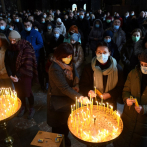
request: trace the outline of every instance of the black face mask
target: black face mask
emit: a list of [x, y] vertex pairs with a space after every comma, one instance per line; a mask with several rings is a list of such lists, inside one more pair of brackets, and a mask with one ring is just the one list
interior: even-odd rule
[[68, 34], [72, 35], [75, 34], [71, 32]]

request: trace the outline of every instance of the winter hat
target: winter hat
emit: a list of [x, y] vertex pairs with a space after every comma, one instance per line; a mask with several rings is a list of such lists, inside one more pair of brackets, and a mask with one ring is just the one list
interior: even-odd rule
[[59, 32], [57, 33], [61, 34], [61, 30], [58, 28], [54, 28], [54, 31], [52, 32]]
[[71, 40], [75, 40], [77, 43], [79, 40], [79, 35], [75, 33], [73, 34], [72, 34], [70, 38]]
[[18, 31], [12, 30], [9, 34], [8, 38], [15, 39], [21, 39], [21, 35], [17, 32]]
[[146, 62], [147, 64], [147, 49], [145, 49], [145, 50], [141, 52], [142, 53], [138, 55], [138, 57], [139, 61]]
[[57, 18], [57, 22], [62, 23], [62, 20], [59, 18]]
[[105, 38], [107, 36], [111, 36], [109, 37], [113, 38], [113, 32], [110, 30], [106, 30], [108, 31], [105, 31], [103, 37]]

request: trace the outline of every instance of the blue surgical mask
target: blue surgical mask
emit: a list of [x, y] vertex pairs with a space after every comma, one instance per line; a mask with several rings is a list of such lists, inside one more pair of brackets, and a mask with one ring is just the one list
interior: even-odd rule
[[55, 39], [56, 38], [59, 38], [60, 35], [58, 34], [54, 34]]
[[147, 74], [147, 67], [141, 66], [141, 70], [143, 74]]
[[13, 30], [10, 26], [9, 30]]
[[31, 31], [31, 27], [27, 27], [29, 28], [25, 28], [26, 31]]
[[95, 24], [95, 27], [98, 28], [101, 26], [99, 24]]
[[34, 30], [39, 31], [37, 28]]
[[79, 15], [79, 13], [76, 14]]
[[83, 19], [85, 17], [82, 15], [80, 15], [80, 19]]
[[105, 39], [104, 37], [104, 42], [109, 43], [111, 42], [111, 38], [109, 39]]
[[0, 26], [1, 31], [2, 30], [5, 30], [5, 26]]
[[15, 22], [19, 22], [19, 19], [15, 19]]
[[49, 26], [47, 28], [48, 30], [52, 30], [50, 29], [53, 27]]
[[107, 54], [96, 54], [97, 58], [97, 60], [101, 63], [106, 63], [108, 61], [109, 55]]
[[119, 28], [119, 26], [118, 25], [114, 25], [114, 29], [118, 30]]
[[42, 21], [42, 23], [45, 23], [45, 21]]

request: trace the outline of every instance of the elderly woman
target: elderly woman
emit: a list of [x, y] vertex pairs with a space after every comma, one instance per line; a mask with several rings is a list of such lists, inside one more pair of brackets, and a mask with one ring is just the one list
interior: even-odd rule
[[6, 50], [9, 49], [9, 45], [10, 46], [8, 41], [5, 35], [1, 33], [0, 34], [0, 88], [5, 87], [3, 88], [7, 88], [12, 87], [10, 88], [14, 89], [13, 83], [9, 76], [8, 76], [5, 65], [5, 62], [4, 62]]
[[121, 60], [124, 65], [124, 73], [125, 79], [127, 78], [128, 74], [131, 70], [135, 68], [135, 66], [139, 63], [137, 55], [135, 53], [135, 46], [137, 42], [141, 39], [142, 33], [140, 29], [135, 29], [134, 31], [133, 29], [132, 36], [123, 46], [121, 52]]
[[72, 45], [68, 43], [64, 43], [57, 47], [57, 48], [54, 53], [54, 57], [55, 59], [50, 67], [49, 72], [49, 81], [50, 85], [49, 87], [48, 106], [48, 117], [47, 119], [48, 125], [52, 127], [52, 132], [55, 133], [60, 133], [65, 135], [65, 143], [67, 146], [71, 146], [71, 142], [68, 138], [68, 134], [69, 130], [67, 124], [67, 120], [70, 114], [71, 110], [71, 105], [75, 103], [75, 99], [77, 97], [81, 102], [81, 100], [85, 100], [85, 102], [89, 102], [88, 98], [81, 97], [82, 95], [78, 93], [79, 89], [79, 77], [77, 73], [77, 71], [73, 62], [72, 63], [73, 54], [74, 54]]
[[18, 115], [19, 117], [23, 116], [26, 111], [26, 101], [25, 99], [27, 96], [30, 106], [29, 112], [28, 119], [30, 119], [34, 116], [35, 112], [35, 109], [33, 108], [34, 102], [34, 98], [31, 87], [33, 78], [37, 79], [38, 78], [37, 67], [37, 62], [36, 60], [34, 48], [32, 46], [28, 41], [22, 40], [20, 34], [16, 31], [12, 30], [9, 35], [9, 39], [11, 44], [10, 49], [6, 51], [5, 60], [5, 64], [7, 72], [9, 76], [12, 80], [14, 83], [16, 91], [18, 96], [21, 100], [22, 102], [22, 106], [19, 114]]
[[63, 23], [61, 19], [59, 18], [57, 18], [56, 23], [56, 27], [59, 28], [62, 35], [65, 36], [66, 32], [66, 28]]
[[99, 96], [99, 100], [98, 100], [99, 102], [102, 97], [104, 101], [105, 102], [103, 103], [108, 102], [112, 104], [114, 109], [116, 110], [117, 108], [117, 98], [121, 97], [121, 95], [124, 83], [123, 78], [123, 72], [121, 67], [117, 62], [111, 55], [110, 57], [110, 51], [106, 43], [105, 42], [99, 43], [97, 47], [95, 52], [96, 54], [96, 56], [92, 59], [91, 64], [88, 64], [83, 71], [80, 81], [80, 90], [83, 95], [91, 95], [91, 97], [95, 97], [95, 93], [93, 90], [95, 86], [102, 94], [102, 96]]
[[[123, 125], [124, 125], [122, 133], [119, 137], [114, 143], [114, 146], [117, 147], [146, 147], [147, 145], [147, 99], [147, 49], [143, 51], [142, 52], [138, 57], [140, 62], [141, 63], [137, 65], [135, 69], [132, 70], [129, 74], [127, 78], [127, 80], [124, 86], [123, 93], [123, 100], [125, 104], [123, 113], [121, 117], [123, 121]], [[138, 105], [135, 104], [135, 100], [134, 99], [130, 99], [130, 96], [137, 99], [138, 103]]]
[[96, 56], [95, 55], [95, 51], [98, 43], [102, 41], [103, 37], [104, 30], [103, 29], [103, 25], [100, 19], [96, 19], [93, 24], [93, 27], [89, 35], [90, 47], [90, 48], [92, 51], [92, 57]]
[[82, 68], [82, 64], [84, 60], [84, 53], [81, 45], [78, 41], [79, 39], [79, 35], [75, 33], [72, 35], [71, 34], [70, 41], [72, 45], [74, 50], [73, 61], [75, 64], [75, 66], [79, 75], [80, 76], [81, 76]]

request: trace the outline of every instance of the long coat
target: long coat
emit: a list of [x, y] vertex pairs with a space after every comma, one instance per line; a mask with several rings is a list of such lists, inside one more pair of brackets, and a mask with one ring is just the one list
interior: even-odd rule
[[[123, 131], [119, 138], [114, 142], [115, 147], [147, 147], [147, 85], [142, 94], [141, 89], [141, 85], [143, 81], [142, 80], [142, 74], [140, 69], [141, 68], [137, 66], [136, 68], [132, 70], [129, 74], [126, 82], [124, 86], [123, 93], [123, 99], [125, 103], [124, 109], [123, 113], [121, 117], [123, 121], [123, 125], [124, 125]], [[130, 96], [134, 96], [132, 97], [137, 98], [138, 104], [142, 106], [143, 108], [143, 113], [137, 113], [134, 107], [134, 105], [129, 108], [126, 103], [126, 99], [130, 97]]]
[[[57, 63], [53, 62], [49, 70], [49, 84], [50, 84], [47, 101], [48, 101], [48, 108], [47, 123], [52, 127], [57, 127], [67, 123], [67, 120], [70, 114], [71, 110], [71, 105], [75, 103], [75, 98], [77, 97], [78, 99], [81, 95], [71, 88], [75, 86], [74, 85], [73, 82], [69, 81], [66, 77], [64, 73], [64, 71]], [[73, 63], [73, 72], [74, 78], [79, 76], [74, 65]]]

